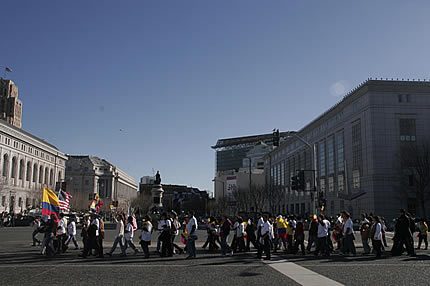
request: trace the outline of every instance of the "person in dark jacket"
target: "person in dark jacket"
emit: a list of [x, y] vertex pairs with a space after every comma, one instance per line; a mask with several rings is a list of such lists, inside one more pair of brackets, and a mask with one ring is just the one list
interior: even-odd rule
[[258, 248], [256, 242], [256, 237], [255, 232], [256, 230], [254, 222], [252, 218], [251, 217], [248, 221], [247, 227], [246, 228], [247, 238], [246, 251], [250, 251], [250, 244], [252, 243], [254, 247], [254, 248]]
[[304, 224], [301, 218], [299, 216], [297, 219], [296, 227], [294, 235], [295, 240], [294, 249], [294, 254], [297, 254], [299, 250], [299, 245], [301, 248], [302, 255], [305, 255], [305, 251], [304, 238], [305, 234], [304, 229]]
[[401, 255], [403, 246], [405, 246], [409, 256], [415, 256], [415, 251], [413, 245], [413, 241], [411, 229], [411, 219], [405, 213], [404, 209], [400, 209], [400, 216], [397, 218], [395, 228], [395, 234], [393, 239], [394, 241], [392, 251], [392, 255]]
[[227, 216], [224, 215], [222, 218], [221, 225], [221, 234], [220, 232], [221, 238], [221, 253], [223, 256], [227, 254], [228, 254], [232, 255], [233, 253], [232, 249], [229, 246], [227, 241], [228, 239], [228, 235], [230, 234], [231, 226], [232, 228], [232, 223]]

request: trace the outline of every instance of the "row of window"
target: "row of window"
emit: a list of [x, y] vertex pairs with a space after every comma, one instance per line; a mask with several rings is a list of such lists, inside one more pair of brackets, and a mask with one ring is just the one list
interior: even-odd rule
[[[43, 183], [47, 185], [53, 185], [55, 180], [54, 175], [54, 170], [51, 168], [40, 166], [35, 162], [32, 167], [30, 160], [25, 166], [24, 158], [20, 160], [18, 166], [18, 161], [15, 155], [10, 162], [8, 154], [4, 154], [2, 160], [3, 158], [2, 171], [2, 176], [8, 178], [17, 178], [21, 180], [25, 180], [29, 182], [31, 181], [35, 183], [37, 182], [42, 184]], [[62, 179], [62, 173], [60, 170], [58, 173], [58, 179]], [[11, 162], [11, 171], [9, 166]]]
[[[32, 199], [31, 206], [30, 203], [30, 198], [26, 198], [24, 199], [20, 197], [18, 199], [18, 208], [20, 208], [20, 209], [24, 207], [27, 209], [31, 207], [31, 208], [35, 208], [40, 205], [40, 200], [36, 200], [35, 198]], [[14, 209], [15, 205], [15, 197], [13, 196], [12, 195], [9, 199], [9, 207], [10, 209]], [[1, 202], [1, 206], [4, 207], [6, 206], [6, 196], [2, 196]], [[23, 203], [25, 200], [25, 204], [23, 207]]]
[[[12, 146], [16, 149], [39, 157], [48, 161], [55, 162], [55, 157], [37, 149], [15, 140], [12, 141], [11, 139], [5, 136], [0, 135], [0, 142], [1, 142], [7, 145]], [[13, 143], [12, 145], [10, 144]]]

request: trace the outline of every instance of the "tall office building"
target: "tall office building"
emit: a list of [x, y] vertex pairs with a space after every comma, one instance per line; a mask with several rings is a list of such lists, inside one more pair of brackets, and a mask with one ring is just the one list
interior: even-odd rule
[[18, 87], [10, 80], [0, 78], [0, 119], [2, 119], [14, 126], [20, 128], [22, 127], [22, 101], [18, 99]]

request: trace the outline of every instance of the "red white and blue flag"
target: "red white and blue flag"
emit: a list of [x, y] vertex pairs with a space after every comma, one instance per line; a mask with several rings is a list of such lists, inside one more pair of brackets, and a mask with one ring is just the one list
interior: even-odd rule
[[71, 210], [70, 209], [70, 200], [72, 197], [73, 196], [66, 192], [61, 189], [60, 188], [58, 197], [59, 205], [60, 210], [67, 211]]

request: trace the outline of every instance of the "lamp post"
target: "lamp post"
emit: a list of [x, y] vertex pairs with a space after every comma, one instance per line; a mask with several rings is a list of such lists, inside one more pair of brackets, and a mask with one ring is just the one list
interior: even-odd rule
[[311, 193], [311, 198], [312, 210], [316, 212], [316, 199], [318, 194], [317, 189], [317, 153], [316, 144], [311, 144], [298, 135], [294, 132], [290, 132], [287, 136], [288, 137], [292, 137], [296, 138], [300, 141], [306, 145], [311, 149], [312, 153], [313, 170], [314, 174], [314, 189], [315, 195], [314, 193], [313, 197]]

